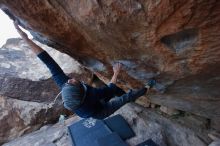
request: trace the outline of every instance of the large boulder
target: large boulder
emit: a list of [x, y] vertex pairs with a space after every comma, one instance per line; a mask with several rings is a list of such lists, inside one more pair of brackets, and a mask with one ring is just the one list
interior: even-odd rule
[[[135, 137], [131, 138], [126, 141], [130, 146], [134, 146], [150, 138], [160, 146], [205, 146], [209, 143], [206, 143], [192, 130], [178, 123], [159, 114], [153, 110], [148, 110], [136, 104], [127, 104], [113, 114], [119, 114], [123, 116], [129, 124], [135, 133]], [[68, 138], [66, 126], [58, 123], [52, 126], [46, 126], [37, 131], [32, 133], [16, 139], [8, 143], [4, 144], [4, 146], [24, 146], [22, 145], [29, 146], [59, 146], [70, 146], [72, 142]], [[64, 122], [68, 125], [71, 123], [74, 123], [77, 119], [72, 119], [72, 118]]]
[[69, 137], [68, 132], [66, 125], [68, 125], [72, 124], [77, 121], [78, 121], [78, 117], [75, 116], [65, 121], [65, 125], [60, 123], [57, 123], [53, 125], [46, 125], [34, 132], [23, 136], [3, 145], [4, 146], [26, 146], [66, 146], [71, 146], [71, 142]]
[[58, 120], [59, 114], [65, 114], [65, 112], [62, 106], [61, 102], [58, 104], [52, 104], [34, 102], [15, 99], [8, 97], [6, 97], [0, 96], [0, 127], [1, 125], [0, 134], [0, 144], [7, 142], [16, 138], [23, 135], [24, 134], [29, 133], [38, 129], [42, 126], [49, 123], [54, 123]]
[[[192, 113], [208, 118], [215, 122], [220, 116], [220, 95], [219, 85], [220, 65], [220, 1], [216, 0], [149, 0], [145, 1], [129, 0], [64, 0], [45, 0], [41, 1], [25, 0], [0, 0], [0, 8], [13, 19], [18, 20], [19, 24], [31, 32], [34, 38], [59, 50], [68, 54], [89, 69], [98, 71], [102, 76], [103, 81], [109, 80], [112, 72], [111, 67], [114, 62], [121, 62], [124, 66], [125, 71], [120, 79], [124, 89], [131, 87], [137, 87], [146, 82], [149, 78], [156, 77], [161, 93], [165, 91], [165, 96], [156, 94], [150, 96], [150, 102]], [[219, 128], [216, 125], [211, 127]]]
[[[31, 51], [27, 44], [26, 44], [20, 39], [10, 39], [0, 50], [0, 128], [0, 144], [8, 141], [27, 133], [34, 131], [38, 129], [42, 126], [49, 123], [55, 123], [58, 119], [60, 114], [68, 114], [66, 110], [64, 109], [60, 98], [55, 103], [53, 102], [55, 98], [60, 91], [50, 77], [51, 75], [49, 71], [46, 67]], [[90, 72], [87, 71], [80, 67], [78, 63], [74, 60], [68, 56], [43, 45], [39, 43], [38, 44], [42, 47], [49, 52], [62, 67], [65, 73], [69, 74], [70, 73], [75, 76], [81, 77], [82, 80], [87, 81], [89, 80], [91, 76]]]
[[[59, 90], [55, 83], [50, 79], [51, 75], [48, 69], [36, 56], [29, 47], [23, 40], [19, 39], [9, 39], [6, 43], [0, 50], [0, 55], [1, 53], [0, 60], [0, 91], [1, 95], [8, 96], [12, 98], [20, 99], [28, 101], [39, 101], [43, 102], [48, 101], [53, 101], [56, 96], [59, 92]], [[67, 75], [71, 73], [77, 76], [81, 76], [83, 81], [88, 81], [91, 74], [87, 71], [80, 67], [79, 63], [78, 63], [67, 55], [53, 49], [37, 42], [35, 42], [39, 45], [51, 55], [62, 68]]]
[[145, 109], [142, 107], [138, 105], [129, 103], [130, 104], [127, 104], [113, 114], [119, 114], [123, 116], [127, 121], [130, 125], [136, 134], [136, 136], [132, 138], [127, 141], [129, 144], [133, 146], [146, 140], [151, 138], [153, 140], [159, 145], [162, 146], [168, 145], [169, 146], [187, 146], [191, 145], [196, 146], [205, 146], [207, 145], [201, 137], [195, 132], [189, 128], [185, 126], [181, 125], [173, 120], [163, 116], [151, 109]]

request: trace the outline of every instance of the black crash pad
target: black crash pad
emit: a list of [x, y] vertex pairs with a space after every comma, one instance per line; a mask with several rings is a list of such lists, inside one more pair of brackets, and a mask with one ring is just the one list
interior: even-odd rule
[[108, 127], [106, 126], [102, 120], [98, 120], [90, 118], [89, 119], [85, 119], [78, 121], [80, 122], [75, 123], [68, 127], [69, 132], [72, 142], [74, 146], [97, 146], [97, 139], [108, 135], [112, 133]]
[[96, 146], [130, 146], [124, 142], [117, 133], [114, 132], [104, 137], [97, 139], [97, 141], [98, 145]]
[[[68, 127], [70, 137], [74, 146], [108, 146], [107, 143], [108, 144], [117, 143], [117, 146], [127, 146], [125, 142], [123, 140], [133, 137], [135, 135], [131, 128], [129, 126], [125, 119], [121, 116], [120, 115], [116, 115], [108, 118], [104, 120], [100, 120], [91, 118], [81, 120], [69, 126]], [[109, 145], [109, 146], [113, 146], [114, 145]]]
[[120, 115], [116, 115], [111, 117], [110, 117], [104, 120], [105, 123], [109, 128], [112, 132], [115, 132], [124, 140], [128, 139], [134, 136], [135, 136], [135, 134], [128, 124], [126, 120]]

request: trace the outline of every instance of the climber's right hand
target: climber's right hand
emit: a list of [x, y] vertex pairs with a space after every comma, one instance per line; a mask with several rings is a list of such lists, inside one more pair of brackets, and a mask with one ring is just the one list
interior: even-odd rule
[[113, 71], [115, 75], [118, 75], [122, 68], [122, 64], [120, 63], [116, 63], [113, 67]]
[[20, 29], [17, 21], [14, 21], [14, 25], [17, 31], [23, 39], [28, 39], [28, 35]]

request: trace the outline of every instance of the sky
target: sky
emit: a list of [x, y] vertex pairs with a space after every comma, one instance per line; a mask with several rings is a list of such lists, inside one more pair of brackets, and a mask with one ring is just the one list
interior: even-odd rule
[[[0, 47], [1, 47], [5, 44], [7, 39], [12, 38], [16, 38], [20, 37], [18, 33], [14, 27], [13, 22], [10, 18], [9, 20], [9, 18], [0, 8]], [[30, 34], [29, 35], [30, 37]]]

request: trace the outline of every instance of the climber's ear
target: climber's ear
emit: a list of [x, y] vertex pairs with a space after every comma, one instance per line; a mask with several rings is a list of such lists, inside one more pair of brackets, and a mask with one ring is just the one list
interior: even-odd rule
[[69, 79], [67, 83], [70, 84], [76, 84], [80, 82], [74, 78], [70, 79]]

